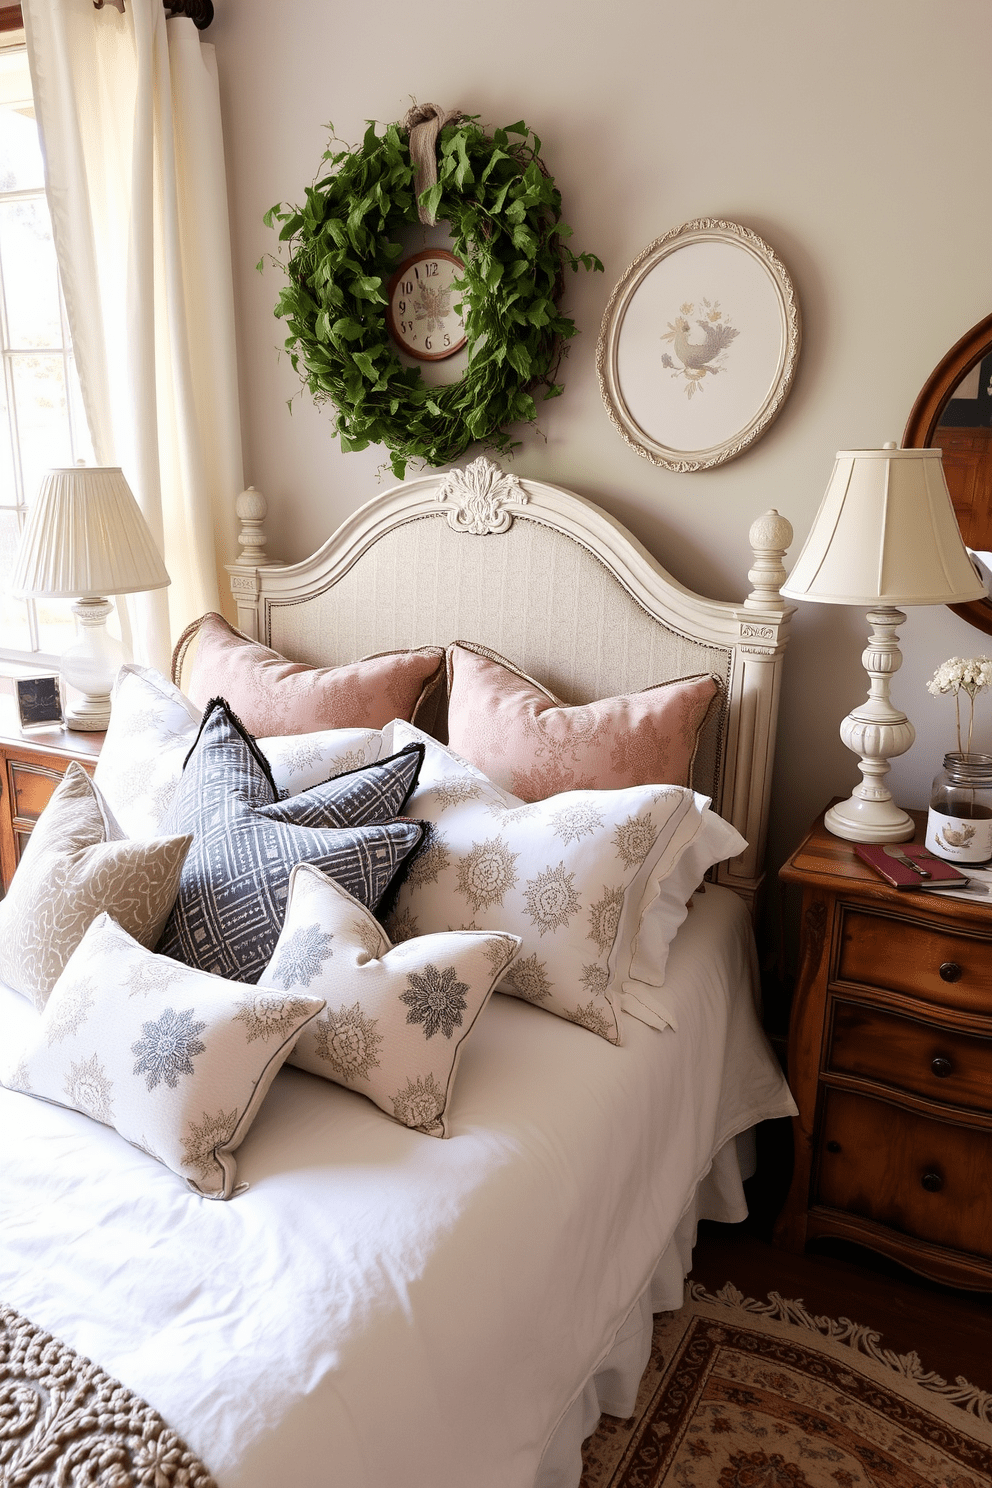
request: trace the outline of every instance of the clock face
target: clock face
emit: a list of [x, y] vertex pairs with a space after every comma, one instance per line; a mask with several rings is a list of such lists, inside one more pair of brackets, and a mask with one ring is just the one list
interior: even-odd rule
[[453, 282], [464, 268], [463, 262], [445, 249], [427, 249], [406, 258], [391, 280], [388, 291], [387, 324], [391, 335], [402, 351], [417, 360], [432, 361], [445, 359], [461, 349], [466, 340], [464, 319], [453, 308], [463, 300], [460, 291], [453, 288]]

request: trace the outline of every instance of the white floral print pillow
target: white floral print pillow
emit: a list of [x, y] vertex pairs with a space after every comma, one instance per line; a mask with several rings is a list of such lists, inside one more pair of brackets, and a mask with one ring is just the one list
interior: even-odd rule
[[708, 800], [687, 788], [666, 785], [567, 792], [527, 805], [492, 783], [476, 769], [408, 723], [394, 722], [389, 729], [392, 749], [423, 741], [425, 754], [418, 785], [406, 808], [409, 815], [433, 824], [424, 845], [410, 863], [386, 926], [395, 941], [446, 929], [505, 929], [522, 937], [521, 953], [496, 990], [523, 998], [616, 1044], [621, 1042], [621, 984], [629, 972], [643, 905], [655, 899], [659, 888], [698, 833]]
[[190, 1187], [207, 1198], [228, 1199], [237, 1192], [234, 1152], [242, 1142], [271, 1083], [301, 1031], [324, 1008], [322, 998], [306, 992], [262, 992], [254, 986], [213, 976], [144, 949], [105, 913], [94, 920], [64, 968], [16, 1068], [4, 1076], [7, 1087], [69, 1107], [107, 1125], [189, 1182]]
[[[158, 671], [127, 663], [119, 672], [114, 691], [111, 719], [94, 776], [127, 836], [141, 838], [157, 835], [175, 793], [186, 757], [196, 741], [202, 717], [201, 710]], [[339, 729], [256, 740], [270, 765], [279, 796], [296, 794], [334, 776], [378, 761], [381, 751], [381, 731], [369, 729]]]
[[323, 1011], [303, 1032], [288, 1062], [365, 1095], [402, 1124], [441, 1138], [448, 1135], [448, 1112], [462, 1048], [498, 980], [503, 976], [520, 947], [518, 936], [500, 932], [457, 931], [423, 936], [394, 947], [372, 914], [339, 885], [310, 864], [298, 864], [292, 872], [284, 926], [272, 958], [257, 986], [281, 991], [286, 997], [305, 992], [327, 1000]]

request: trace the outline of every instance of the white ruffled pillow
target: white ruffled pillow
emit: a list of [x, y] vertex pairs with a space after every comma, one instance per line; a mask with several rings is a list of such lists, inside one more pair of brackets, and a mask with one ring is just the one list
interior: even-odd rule
[[372, 913], [313, 865], [299, 864], [291, 874], [284, 926], [271, 961], [257, 984], [290, 995], [300, 991], [326, 999], [326, 1007], [303, 1032], [288, 1062], [367, 1096], [385, 1112], [407, 1126], [437, 1137], [447, 1136], [447, 1116], [462, 1048], [495, 985], [515, 957], [521, 941], [511, 934], [456, 931], [423, 936], [393, 947]]
[[[94, 776], [127, 836], [137, 838], [156, 836], [172, 802], [186, 756], [196, 741], [203, 712], [163, 675], [152, 669], [126, 663], [119, 672], [114, 691], [111, 718]], [[370, 729], [342, 729], [260, 739], [256, 741], [268, 761], [280, 796], [296, 794], [335, 775], [373, 763], [381, 756], [382, 732]]]
[[[395, 721], [386, 733], [390, 750], [421, 741], [426, 751], [418, 785], [406, 808], [409, 815], [433, 824], [430, 836], [410, 865], [386, 926], [395, 941], [447, 929], [504, 929], [522, 937], [520, 955], [498, 988], [583, 1026], [614, 1043], [621, 1041], [622, 988], [628, 978], [663, 980], [663, 954], [685, 915], [685, 903], [711, 863], [742, 850], [745, 842], [735, 830], [710, 811], [708, 799], [682, 787], [660, 785], [605, 791], [572, 791], [525, 805], [413, 725]], [[650, 936], [638, 955], [637, 941], [646, 911], [652, 920]]]
[[642, 904], [640, 922], [633, 942], [630, 962], [623, 985], [623, 1007], [628, 1010], [626, 993], [637, 991], [638, 983], [661, 987], [664, 983], [670, 945], [689, 912], [691, 897], [713, 865], [736, 856], [746, 848], [747, 842], [736, 829], [711, 809], [707, 797], [696, 797], [702, 804], [694, 833], [686, 841], [666, 874], [655, 878], [648, 884]]
[[242, 1142], [276, 1073], [292, 1048], [299, 1031], [321, 1011], [324, 999], [305, 992], [277, 993], [217, 977], [145, 950], [105, 913], [90, 926], [62, 972], [16, 1068], [4, 1076], [7, 1087], [71, 1108], [111, 1127], [179, 1175], [204, 1197], [228, 1200], [237, 1190], [234, 1152]]

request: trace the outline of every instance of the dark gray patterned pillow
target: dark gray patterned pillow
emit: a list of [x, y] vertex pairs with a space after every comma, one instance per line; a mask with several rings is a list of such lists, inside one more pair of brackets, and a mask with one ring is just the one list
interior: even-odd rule
[[419, 822], [395, 819], [415, 786], [423, 755], [423, 747], [408, 748], [375, 764], [339, 776], [280, 802], [266, 759], [221, 698], [208, 704], [197, 740], [189, 755], [162, 832], [192, 832], [194, 840], [184, 864], [177, 901], [157, 947], [158, 952], [223, 977], [255, 983], [271, 958], [283, 921], [290, 874], [295, 864], [308, 861], [374, 911], [408, 857], [420, 844], [425, 828]]

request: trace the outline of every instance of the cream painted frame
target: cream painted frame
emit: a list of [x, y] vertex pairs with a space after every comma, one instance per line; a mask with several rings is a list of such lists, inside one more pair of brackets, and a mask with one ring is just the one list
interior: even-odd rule
[[[638, 453], [661, 467], [685, 473], [721, 465], [743, 453], [766, 431], [780, 412], [792, 385], [801, 343], [801, 319], [797, 297], [789, 273], [769, 245], [746, 227], [719, 219], [697, 219], [669, 231], [642, 251], [620, 279], [607, 306], [597, 347], [597, 371], [607, 412], [620, 436]], [[651, 428], [635, 416], [622, 386], [619, 365], [624, 334], [635, 324], [634, 298], [661, 265], [670, 268], [674, 254], [706, 244], [720, 244], [739, 249], [748, 262], [760, 266], [772, 290], [780, 322], [777, 364], [770, 382], [755, 395], [753, 411], [724, 436], [701, 448], [677, 447], [664, 439], [664, 419], [659, 411]], [[705, 396], [705, 385], [688, 390]], [[659, 369], [663, 348], [659, 345]]]
[[693, 781], [748, 840], [746, 852], [717, 868], [715, 878], [740, 894], [754, 912], [763, 874], [782, 662], [793, 608], [778, 593], [786, 574], [781, 560], [793, 536], [789, 521], [771, 511], [751, 525], [752, 591], [743, 602], [720, 602], [696, 595], [676, 581], [625, 528], [594, 504], [558, 486], [510, 475], [484, 457], [462, 469], [430, 474], [387, 490], [353, 513], [313, 556], [287, 567], [262, 559], [264, 502], [254, 490], [239, 499], [244, 552], [229, 570], [241, 631], [297, 661], [334, 666], [383, 650], [468, 640], [486, 645], [548, 684], [563, 701], [575, 703], [637, 690], [678, 676], [713, 670], [724, 683], [724, 703], [698, 759]]

